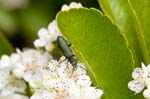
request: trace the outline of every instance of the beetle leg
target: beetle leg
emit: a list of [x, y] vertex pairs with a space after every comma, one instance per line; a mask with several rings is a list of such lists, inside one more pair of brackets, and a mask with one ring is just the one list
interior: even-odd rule
[[73, 67], [72, 72], [70, 76], [70, 78], [71, 78], [76, 68], [77, 67]]

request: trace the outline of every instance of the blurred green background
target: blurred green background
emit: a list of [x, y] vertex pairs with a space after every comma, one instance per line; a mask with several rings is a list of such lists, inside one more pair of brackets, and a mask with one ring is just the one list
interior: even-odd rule
[[60, 11], [62, 5], [64, 4], [68, 4], [71, 2], [81, 2], [83, 6], [88, 7], [92, 7], [99, 8], [99, 6], [97, 0], [0, 0], [0, 32], [4, 34], [8, 39], [14, 47], [14, 48], [33, 47], [33, 41], [37, 38], [37, 34], [38, 30], [42, 27], [47, 27], [50, 22], [55, 18], [57, 12]]

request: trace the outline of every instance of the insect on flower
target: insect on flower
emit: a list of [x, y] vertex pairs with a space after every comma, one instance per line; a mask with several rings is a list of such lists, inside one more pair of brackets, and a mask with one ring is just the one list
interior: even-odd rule
[[[67, 44], [69, 43], [63, 38], [65, 37], [59, 36], [57, 38], [57, 42], [58, 46], [61, 50], [66, 58], [67, 60], [68, 58], [68, 61], [72, 64], [73, 68], [73, 71], [77, 68], [77, 59], [76, 59], [74, 54], [73, 53], [72, 49], [70, 48], [71, 44]], [[82, 68], [84, 70], [86, 69], [80, 66], [78, 67]], [[73, 73], [74, 72], [72, 72], [72, 73]]]
[[72, 65], [74, 67], [78, 66], [77, 65], [77, 59], [76, 59], [74, 54], [73, 53], [73, 52], [70, 47], [71, 45], [72, 44], [68, 44], [68, 42], [63, 38], [65, 37], [59, 36], [57, 38], [57, 42], [58, 46], [61, 50], [66, 58], [67, 60], [68, 58], [68, 60]]

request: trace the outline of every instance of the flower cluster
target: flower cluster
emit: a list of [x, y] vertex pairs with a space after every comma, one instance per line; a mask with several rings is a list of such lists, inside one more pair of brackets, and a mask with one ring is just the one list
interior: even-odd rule
[[146, 99], [150, 99], [150, 65], [146, 66], [142, 63], [142, 68], [135, 68], [132, 74], [132, 78], [135, 80], [130, 81], [128, 84], [129, 89], [135, 92], [136, 94], [139, 93], [146, 87], [146, 88], [143, 93], [143, 95]]
[[46, 52], [36, 50], [32, 49], [26, 49], [25, 51], [21, 52], [21, 51], [17, 49], [17, 53], [12, 53], [10, 57], [6, 55], [4, 55], [1, 57], [0, 64], [0, 77], [1, 75], [0, 82], [0, 93], [1, 97], [4, 97], [12, 94], [19, 93], [25, 94], [26, 86], [26, 82], [30, 83], [30, 85], [34, 86], [34, 83], [33, 83], [36, 76], [38, 76], [39, 70], [44, 66], [48, 65], [48, 63], [51, 59], [52, 58], [50, 54]]
[[96, 88], [91, 86], [92, 83], [89, 77], [86, 73], [86, 70], [84, 65], [80, 63], [78, 63], [76, 70], [74, 70], [72, 65], [64, 58], [66, 57], [61, 57], [59, 61], [53, 60], [51, 60], [47, 66], [43, 68], [42, 72], [42, 79], [38, 84], [40, 83], [41, 87], [37, 88], [37, 89], [31, 98], [32, 99], [99, 99], [103, 93], [100, 89], [96, 89]]
[[[54, 46], [53, 43], [56, 39], [58, 35], [59, 37], [61, 34], [61, 32], [58, 27], [56, 20], [54, 20], [49, 24], [48, 29], [44, 28], [41, 28], [38, 33], [38, 37], [40, 37], [34, 41], [34, 46], [37, 48], [43, 48], [48, 51], [49, 51], [49, 52], [53, 50]], [[65, 5], [62, 6], [61, 11], [67, 11], [73, 8], [82, 8], [82, 5], [79, 3], [71, 2], [69, 6], [65, 4]]]
[[50, 51], [48, 52], [52, 51], [52, 50], [54, 47], [53, 42], [56, 40], [57, 36], [61, 35], [61, 33], [59, 29], [55, 20], [54, 20], [49, 24], [48, 29], [44, 28], [41, 28], [38, 33], [38, 35], [39, 39], [36, 39], [34, 42], [34, 46], [37, 48], [45, 48], [45, 50]]
[[65, 4], [65, 5], [62, 6], [61, 11], [67, 11], [73, 8], [82, 8], [82, 4], [81, 3], [77, 3], [73, 2], [72, 3], [71, 2], [69, 6]]
[[[38, 33], [39, 38], [34, 41], [34, 46], [35, 44], [36, 49], [25, 49], [22, 51], [18, 49], [17, 48], [16, 53], [11, 54], [10, 56], [6, 55], [2, 55], [0, 62], [0, 98], [3, 99], [10, 99], [8, 98], [15, 99], [98, 99], [102, 96], [103, 92], [101, 89], [97, 89], [96, 87], [92, 86], [92, 83], [89, 76], [87, 75], [86, 68], [83, 63], [77, 63], [77, 67], [73, 67], [71, 63], [63, 56], [58, 60], [55, 60], [50, 53], [54, 46], [53, 43], [56, 39], [58, 35], [62, 35], [59, 29], [55, 20], [48, 26], [48, 29], [44, 28], [40, 29]], [[63, 5], [62, 10], [68, 10], [72, 8], [77, 8], [82, 7], [81, 4], [72, 3], [68, 6], [64, 6]], [[40, 48], [44, 48], [44, 50], [42, 49]]]
[[48, 52], [36, 50], [34, 49], [27, 49], [22, 52], [19, 50], [17, 50], [17, 53], [12, 54], [10, 57], [5, 55], [3, 55], [0, 61], [0, 73], [1, 77], [0, 82], [0, 93], [1, 97], [7, 97], [12, 95], [13, 94], [19, 93], [26, 94], [25, 92], [26, 86], [26, 81], [35, 92], [30, 98], [31, 99], [99, 99], [103, 93], [103, 91], [94, 87], [91, 86], [92, 83], [89, 77], [86, 73], [86, 69], [84, 65], [80, 63], [78, 63], [76, 68], [74, 70], [74, 68], [70, 63], [65, 57], [61, 57], [60, 60], [54, 60]]

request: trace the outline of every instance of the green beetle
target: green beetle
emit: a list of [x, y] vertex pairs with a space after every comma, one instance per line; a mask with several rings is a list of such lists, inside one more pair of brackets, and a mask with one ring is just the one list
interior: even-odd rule
[[72, 44], [68, 44], [68, 42], [63, 38], [65, 37], [59, 36], [57, 38], [57, 42], [58, 46], [61, 50], [66, 58], [67, 60], [68, 58], [68, 60], [72, 65], [74, 67], [78, 66], [77, 65], [77, 59], [73, 57], [75, 57], [75, 54], [74, 56], [73, 52], [70, 47], [71, 45]]

